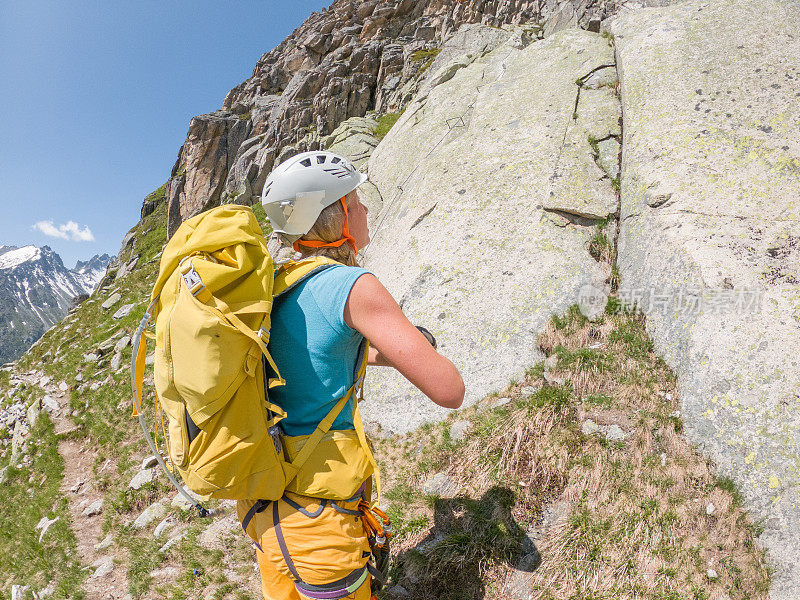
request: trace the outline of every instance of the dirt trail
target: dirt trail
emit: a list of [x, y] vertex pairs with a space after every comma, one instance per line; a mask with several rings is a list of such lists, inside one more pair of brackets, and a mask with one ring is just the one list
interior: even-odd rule
[[[95, 515], [84, 515], [84, 510], [99, 500], [103, 500], [103, 495], [93, 484], [92, 466], [96, 456], [95, 450], [82, 444], [81, 440], [63, 439], [58, 442], [58, 450], [64, 461], [64, 475], [60, 489], [61, 493], [68, 499], [72, 528], [76, 536], [78, 556], [83, 564], [89, 566], [89, 575], [83, 585], [88, 600], [128, 599], [127, 557], [113, 553], [120, 551], [113, 543], [109, 548], [96, 550], [94, 546], [106, 538], [102, 531], [102, 509]], [[59, 410], [52, 414], [56, 435], [74, 431], [76, 427], [69, 415], [70, 396], [68, 392], [61, 391], [56, 383], [51, 381], [41, 386], [42, 375], [34, 370], [20, 375], [28, 384], [38, 386], [59, 403]], [[91, 567], [103, 558], [107, 562], [116, 558], [113, 569], [105, 574], [107, 566]], [[104, 470], [115, 468], [114, 464], [106, 463]]]

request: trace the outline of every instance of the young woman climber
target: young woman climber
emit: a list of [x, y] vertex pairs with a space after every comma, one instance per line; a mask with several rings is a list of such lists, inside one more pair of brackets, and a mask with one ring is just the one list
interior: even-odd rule
[[277, 271], [269, 349], [286, 385], [270, 389], [270, 399], [289, 415], [281, 421], [284, 450], [290, 460], [301, 454], [304, 445], [325, 420], [332, 423], [289, 486], [284, 497], [274, 503], [239, 501], [239, 515], [256, 544], [264, 597], [268, 600], [330, 599], [347, 598], [369, 600], [375, 587], [375, 539], [381, 540], [381, 512], [372, 508], [371, 497], [379, 475], [358, 414], [358, 400], [366, 364], [394, 367], [433, 402], [447, 408], [459, 408], [464, 396], [464, 382], [455, 366], [435, 350], [435, 339], [426, 331], [411, 324], [393, 298], [375, 276], [357, 266], [357, 252], [370, 241], [366, 206], [360, 202], [357, 189], [366, 179], [346, 158], [322, 151], [301, 153], [278, 166], [266, 181], [261, 199], [274, 231], [303, 256], [302, 260], [284, 265]]

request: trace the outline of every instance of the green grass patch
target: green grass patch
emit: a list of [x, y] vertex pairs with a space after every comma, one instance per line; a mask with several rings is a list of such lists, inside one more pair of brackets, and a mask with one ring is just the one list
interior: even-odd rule
[[582, 313], [577, 305], [571, 305], [564, 316], [554, 315], [551, 320], [554, 326], [557, 330], [563, 332], [567, 335], [576, 331], [588, 323], [588, 319]]
[[159, 203], [165, 199], [167, 183], [166, 182], [145, 197], [145, 202], [157, 202]]
[[612, 368], [613, 364], [613, 357], [608, 356], [607, 353], [597, 349], [586, 348], [582, 348], [572, 351], [561, 345], [555, 348], [554, 352], [558, 358], [558, 364], [559, 368], [574, 367], [576, 371], [589, 370], [596, 369], [601, 372]]
[[599, 231], [594, 234], [589, 243], [589, 254], [596, 260], [602, 260], [605, 254], [613, 251], [612, 246], [604, 232]]
[[382, 115], [377, 118], [378, 125], [372, 134], [379, 140], [383, 140], [390, 130], [399, 119], [403, 112], [395, 112], [393, 113], [389, 113]]
[[537, 409], [541, 409], [547, 407], [553, 407], [557, 412], [570, 406], [571, 392], [569, 386], [544, 386], [535, 391], [533, 394], [517, 402], [517, 406]]
[[421, 63], [417, 74], [420, 76], [428, 70], [434, 62], [441, 50], [440, 49], [419, 50], [412, 54], [412, 59], [414, 62]]
[[530, 379], [535, 380], [539, 380], [543, 378], [545, 368], [544, 367], [544, 361], [542, 361], [529, 368], [526, 372], [526, 376]]
[[599, 393], [601, 394], [592, 394], [585, 397], [584, 401], [586, 404], [600, 408], [610, 408], [614, 406], [615, 402], [613, 398], [605, 394]]
[[609, 335], [608, 339], [610, 343], [621, 342], [628, 356], [635, 359], [644, 360], [653, 349], [653, 345], [652, 341], [649, 337], [641, 324], [634, 320], [621, 320]]
[[128, 590], [135, 599], [141, 597], [150, 589], [152, 581], [151, 572], [160, 566], [163, 557], [158, 551], [161, 544], [156, 540], [148, 539], [135, 535], [133, 531], [123, 529], [121, 533], [125, 538], [124, 545], [130, 552], [130, 561], [128, 565], [128, 580], [129, 586]]
[[594, 135], [588, 135], [588, 141], [592, 149], [593, 153], [596, 159], [600, 155], [599, 146], [599, 141]]
[[139, 264], [146, 262], [154, 258], [161, 250], [167, 239], [167, 206], [166, 202], [161, 202], [154, 212], [137, 225], [137, 232], [138, 236], [133, 250], [140, 255]]
[[407, 508], [400, 504], [394, 503], [389, 503], [387, 510], [387, 514], [391, 520], [393, 528], [393, 535], [401, 537], [407, 537], [425, 529], [430, 525], [430, 518], [428, 514], [416, 514], [409, 516]]
[[412, 53], [410, 57], [413, 62], [420, 63], [425, 63], [433, 60], [440, 54], [441, 50], [440, 48], [434, 48], [432, 49], [418, 50]]
[[[82, 599], [84, 595], [80, 588], [85, 575], [76, 556], [76, 540], [70, 526], [70, 517], [67, 500], [59, 494], [64, 469], [52, 423], [44, 412], [32, 430], [27, 454], [34, 459], [29, 466], [9, 466], [9, 456], [0, 459], [0, 468], [7, 467], [5, 483], [0, 486], [0, 581], [8, 581], [40, 590], [55, 580], [55, 597]], [[42, 517], [58, 518], [40, 542], [36, 526]]]
[[744, 499], [738, 487], [731, 478], [723, 476], [724, 477], [718, 477], [716, 484], [718, 488], [728, 493], [732, 496], [734, 506], [739, 507], [744, 504]]

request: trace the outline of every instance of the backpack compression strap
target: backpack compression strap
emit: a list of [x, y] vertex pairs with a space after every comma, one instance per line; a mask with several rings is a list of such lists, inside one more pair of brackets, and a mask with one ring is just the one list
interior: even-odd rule
[[209, 516], [209, 511], [187, 492], [177, 480], [171, 470], [167, 467], [150, 434], [141, 409], [143, 380], [146, 358], [146, 346], [145, 331], [152, 315], [153, 310], [158, 300], [158, 295], [150, 303], [132, 340], [133, 346], [131, 369], [131, 382], [133, 390], [133, 415], [138, 418], [146, 440], [153, 454], [173, 485], [198, 511], [200, 517]]
[[381, 490], [380, 471], [369, 444], [360, 414], [359, 407], [360, 401], [363, 401], [363, 389], [369, 351], [369, 342], [366, 341], [357, 377], [353, 387], [354, 391], [358, 387], [358, 397], [354, 394], [353, 417], [353, 424], [363, 450], [373, 468], [373, 473], [375, 481], [376, 498], [372, 503], [373, 507], [379, 503]]

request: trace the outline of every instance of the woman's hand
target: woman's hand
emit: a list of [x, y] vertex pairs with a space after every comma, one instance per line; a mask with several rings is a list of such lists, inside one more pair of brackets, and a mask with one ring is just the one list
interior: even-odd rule
[[395, 368], [435, 403], [446, 408], [458, 408], [462, 403], [465, 391], [463, 381], [458, 371], [450, 361], [436, 352], [425, 336], [407, 319], [394, 299], [376, 277], [370, 274], [364, 274], [355, 281], [345, 306], [344, 317], [346, 323], [364, 335], [371, 342], [370, 364], [385, 365]]

